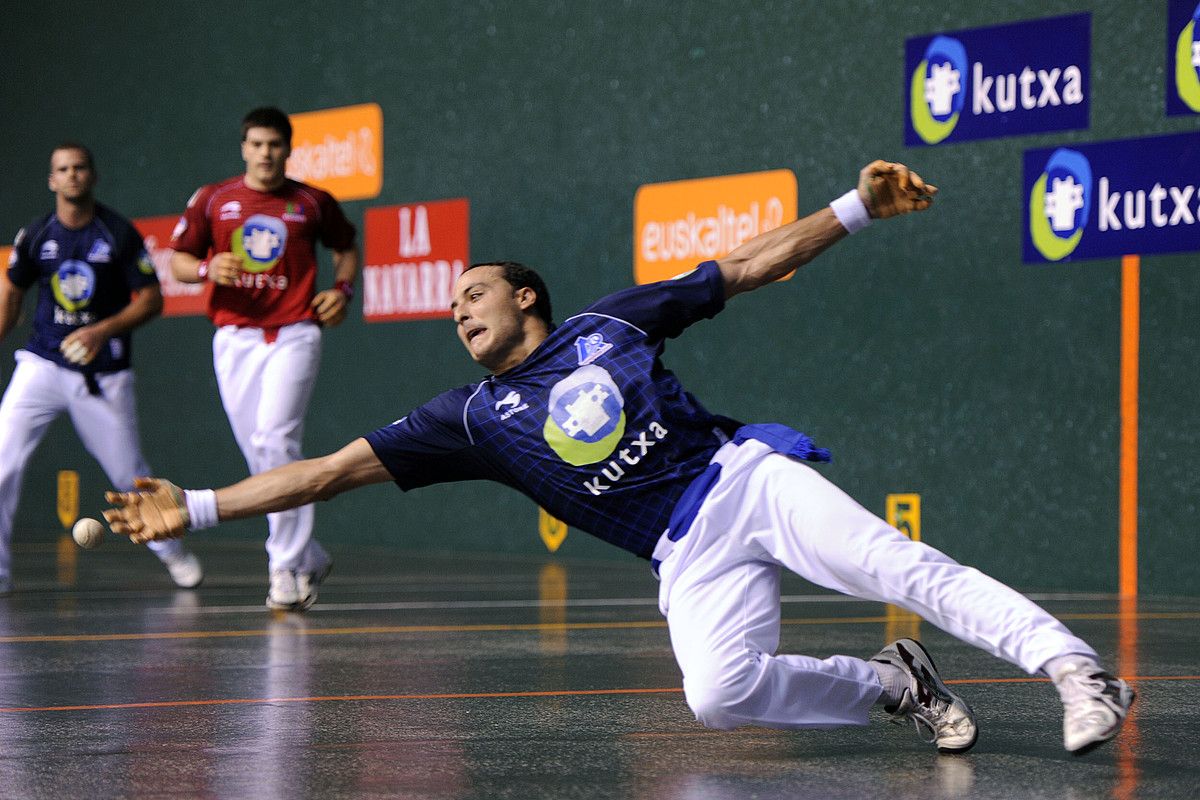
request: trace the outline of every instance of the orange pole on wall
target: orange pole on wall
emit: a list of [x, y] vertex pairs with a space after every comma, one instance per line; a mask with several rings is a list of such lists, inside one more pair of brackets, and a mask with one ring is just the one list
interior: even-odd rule
[[1120, 597], [1136, 597], [1138, 592], [1137, 541], [1138, 501], [1138, 417], [1139, 349], [1140, 309], [1140, 256], [1128, 255], [1121, 259], [1121, 278], [1120, 421], [1118, 529], [1119, 537], [1118, 568]]

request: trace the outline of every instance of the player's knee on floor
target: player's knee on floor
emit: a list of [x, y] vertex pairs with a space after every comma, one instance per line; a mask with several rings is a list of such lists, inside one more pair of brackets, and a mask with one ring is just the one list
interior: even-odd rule
[[706, 727], [722, 730], [730, 730], [755, 718], [754, 708], [759, 702], [756, 696], [756, 689], [759, 681], [760, 669], [756, 654], [747, 652], [745, 660], [722, 671], [703, 669], [684, 678], [684, 691], [686, 700], [698, 721]]

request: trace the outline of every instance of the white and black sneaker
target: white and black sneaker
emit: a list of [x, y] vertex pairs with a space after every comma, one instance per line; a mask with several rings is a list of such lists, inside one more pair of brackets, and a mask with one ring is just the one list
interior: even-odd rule
[[964, 700], [952, 692], [942, 680], [930, 655], [920, 643], [912, 639], [905, 638], [896, 641], [886, 647], [870, 660], [897, 667], [907, 675], [909, 684], [898, 703], [883, 707], [897, 724], [912, 721], [921, 737], [944, 753], [962, 753], [974, 746], [978, 737], [978, 730], [972, 710]]
[[298, 598], [297, 610], [306, 610], [312, 606], [317, 598], [318, 588], [322, 582], [326, 579], [332, 570], [332, 561], [328, 561], [325, 566], [314, 572], [296, 572], [295, 579]]
[[270, 571], [270, 578], [269, 591], [266, 601], [266, 605], [269, 609], [285, 611], [295, 610], [299, 608], [301, 597], [298, 591], [296, 576], [290, 569], [275, 569]]
[[202, 566], [199, 560], [191, 551], [182, 550], [161, 560], [166, 567], [173, 581], [178, 588], [191, 589], [198, 587], [202, 582], [204, 575]]
[[1053, 678], [1064, 705], [1063, 731], [1065, 749], [1077, 756], [1085, 754], [1115, 737], [1125, 720], [1136, 695], [1124, 680], [1117, 678], [1093, 663], [1084, 662], [1068, 665]]

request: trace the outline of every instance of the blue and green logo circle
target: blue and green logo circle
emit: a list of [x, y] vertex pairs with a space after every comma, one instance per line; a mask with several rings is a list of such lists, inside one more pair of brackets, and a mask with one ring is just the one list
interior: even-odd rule
[[53, 295], [60, 306], [68, 312], [75, 312], [88, 306], [94, 295], [96, 283], [96, 277], [93, 268], [85, 262], [72, 259], [63, 261], [51, 279], [51, 287]]
[[241, 258], [244, 271], [252, 273], [266, 272], [275, 266], [283, 253], [287, 240], [287, 228], [285, 223], [278, 218], [258, 214], [252, 216], [233, 232], [231, 239], [232, 252]]
[[1030, 232], [1035, 248], [1049, 261], [1061, 260], [1073, 252], [1079, 244], [1089, 215], [1093, 192], [1093, 178], [1090, 163], [1082, 153], [1065, 148], [1059, 148], [1052, 153], [1045, 168], [1032, 188], [1029, 200]]
[[578, 369], [552, 387], [549, 396], [549, 414], [543, 426], [543, 436], [547, 443], [562, 460], [575, 466], [596, 463], [608, 457], [615, 449], [625, 430], [626, 420], [623, 397], [611, 375], [603, 367], [588, 365]]
[[1192, 20], [1184, 27], [1176, 42], [1175, 63], [1175, 79], [1177, 92], [1181, 100], [1193, 111], [1200, 112], [1200, 43], [1196, 39], [1196, 32], [1200, 24], [1200, 4], [1192, 14]]
[[913, 73], [910, 88], [910, 116], [914, 130], [927, 144], [936, 144], [947, 138], [956, 127], [964, 105], [968, 67], [966, 51], [960, 40], [939, 35], [931, 41]]

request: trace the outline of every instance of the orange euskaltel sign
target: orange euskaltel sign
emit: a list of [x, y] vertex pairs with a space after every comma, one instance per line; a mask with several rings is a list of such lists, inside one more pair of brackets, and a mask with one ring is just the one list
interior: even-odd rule
[[292, 153], [288, 161], [287, 172], [288, 177], [322, 188], [342, 201], [377, 197], [381, 192], [383, 175], [383, 114], [379, 104], [369, 103], [288, 115], [293, 127]]
[[797, 180], [791, 170], [768, 171], [643, 185], [636, 192], [634, 206], [634, 275], [636, 283], [642, 284], [671, 278], [692, 269], [700, 262], [723, 257], [750, 238], [795, 220], [797, 216]]

